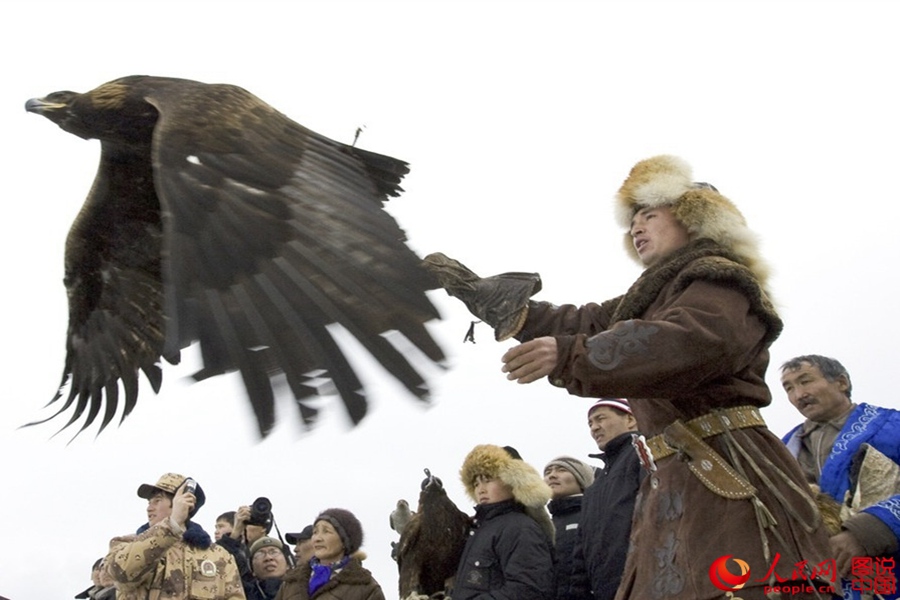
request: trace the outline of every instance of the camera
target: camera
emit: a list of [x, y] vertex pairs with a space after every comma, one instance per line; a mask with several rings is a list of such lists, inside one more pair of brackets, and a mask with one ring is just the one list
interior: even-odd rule
[[270, 526], [272, 522], [272, 505], [269, 499], [265, 497], [259, 497], [250, 505], [250, 516], [246, 523], [266, 527]]

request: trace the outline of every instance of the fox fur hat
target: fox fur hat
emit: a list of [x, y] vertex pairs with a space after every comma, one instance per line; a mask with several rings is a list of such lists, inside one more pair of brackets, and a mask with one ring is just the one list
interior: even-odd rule
[[712, 185], [692, 181], [692, 168], [678, 156], [661, 155], [638, 162], [632, 169], [616, 195], [615, 214], [617, 223], [627, 230], [625, 236], [625, 247], [630, 256], [640, 262], [630, 234], [631, 221], [637, 211], [650, 207], [669, 206], [677, 220], [685, 226], [692, 241], [701, 238], [711, 239], [736, 255], [744, 265], [750, 269], [765, 289], [767, 283], [768, 270], [759, 253], [757, 237], [748, 227], [745, 219], [736, 206]]
[[513, 450], [490, 444], [476, 445], [466, 457], [460, 471], [460, 477], [468, 496], [477, 503], [474, 484], [476, 477], [481, 476], [500, 480], [511, 488], [515, 500], [527, 507], [543, 508], [551, 498], [552, 492], [536, 469], [518, 457], [518, 453], [512, 454]]

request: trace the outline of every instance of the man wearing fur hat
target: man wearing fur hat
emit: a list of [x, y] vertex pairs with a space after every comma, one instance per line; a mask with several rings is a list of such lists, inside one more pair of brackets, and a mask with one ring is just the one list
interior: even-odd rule
[[166, 473], [154, 484], [142, 484], [137, 491], [138, 496], [148, 501], [147, 510], [148, 522], [137, 530], [136, 534], [113, 538], [110, 542], [110, 550], [105, 560], [107, 571], [115, 582], [118, 600], [156, 600], [162, 597], [175, 599], [204, 598], [211, 600], [236, 600], [245, 598], [238, 570], [230, 554], [214, 543], [208, 534], [198, 525], [190, 520], [205, 502], [205, 495], [201, 487], [193, 480], [174, 473]]
[[863, 403], [858, 405], [851, 401], [852, 384], [846, 368], [836, 359], [818, 355], [806, 355], [793, 358], [782, 365], [781, 381], [789, 400], [807, 420], [783, 437], [789, 449], [797, 458], [808, 481], [819, 489], [819, 498], [830, 534], [831, 555], [843, 577], [844, 597], [859, 599], [864, 588], [852, 572], [853, 560], [862, 557], [888, 558], [894, 568], [880, 576], [880, 590], [885, 599], [897, 598], [897, 577], [900, 572], [900, 411]]
[[722, 597], [724, 587], [709, 575], [712, 564], [728, 554], [747, 563], [751, 573], [736, 596], [762, 599], [766, 586], [807, 578], [810, 568], [827, 559], [828, 546], [821, 519], [797, 465], [780, 440], [768, 430], [758, 409], [772, 402], [765, 380], [770, 346], [783, 327], [769, 297], [766, 271], [754, 237], [738, 209], [711, 185], [693, 182], [690, 166], [675, 156], [657, 156], [637, 163], [617, 193], [617, 220], [624, 230], [627, 252], [645, 268], [626, 294], [599, 304], [557, 306], [548, 302], [518, 301], [541, 287], [520, 276], [496, 277], [486, 289], [466, 267], [445, 257], [425, 260], [449, 293], [461, 298], [478, 317], [492, 325], [498, 338], [513, 336], [522, 343], [503, 354], [503, 370], [510, 380], [528, 384], [546, 376], [551, 384], [584, 397], [628, 397], [641, 432], [649, 438], [643, 453], [652, 472], [642, 484], [632, 532], [631, 547], [618, 595], [619, 599], [688, 598], [699, 600]]
[[468, 454], [460, 471], [460, 477], [468, 495], [476, 504], [473, 526], [460, 559], [451, 596], [455, 600], [490, 598], [516, 600], [545, 600], [553, 597], [553, 526], [545, 506], [551, 497], [551, 490], [535, 469], [523, 461], [514, 448], [486, 444], [477, 446]]
[[551, 460], [544, 468], [544, 480], [551, 489], [552, 497], [547, 507], [551, 515], [555, 531], [555, 564], [554, 569], [555, 593], [550, 600], [576, 600], [569, 592], [570, 580], [573, 570], [573, 557], [582, 514], [582, 502], [585, 491], [594, 481], [594, 471], [591, 466], [571, 456], [560, 456]]

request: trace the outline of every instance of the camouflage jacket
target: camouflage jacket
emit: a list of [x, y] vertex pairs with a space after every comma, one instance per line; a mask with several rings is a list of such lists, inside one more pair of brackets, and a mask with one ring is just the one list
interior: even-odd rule
[[[174, 600], [200, 599], [205, 600], [245, 600], [241, 579], [232, 556], [217, 544], [189, 544], [167, 519], [137, 534], [113, 538], [110, 542], [110, 551], [106, 558], [108, 572], [116, 582], [117, 600], [156, 600], [163, 598]], [[202, 530], [197, 525], [189, 524], [188, 532]], [[204, 532], [202, 537], [208, 539]]]

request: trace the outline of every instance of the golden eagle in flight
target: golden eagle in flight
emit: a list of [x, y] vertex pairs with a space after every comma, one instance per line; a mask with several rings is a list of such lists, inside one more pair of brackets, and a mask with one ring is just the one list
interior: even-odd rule
[[55, 403], [70, 386], [63, 406], [43, 423], [67, 410], [74, 411], [65, 428], [87, 413], [81, 432], [103, 412], [99, 432], [111, 422], [124, 391], [123, 420], [138, 400], [138, 373], [142, 370], [156, 393], [161, 385], [160, 357], [177, 364], [181, 350], [198, 340], [203, 362], [196, 380], [239, 370], [263, 437], [275, 425], [272, 377], [284, 373], [305, 424], [313, 422], [317, 411], [308, 403], [325, 377], [332, 381], [354, 424], [364, 417], [368, 408], [362, 384], [326, 326], [340, 323], [396, 378], [418, 398], [427, 398], [427, 385], [418, 370], [381, 334], [398, 330], [435, 363], [445, 357], [423, 324], [440, 316], [424, 292], [438, 286], [405, 241], [405, 234], [382, 204], [401, 193], [400, 181], [408, 171], [406, 162], [333, 141], [298, 124], [240, 87], [163, 77], [131, 76], [111, 81], [85, 93], [62, 91], [26, 101], [26, 110], [44, 116], [72, 135], [101, 141], [100, 164], [90, 192], [69, 233], [65, 253], [65, 277], [69, 306], [65, 367]]

